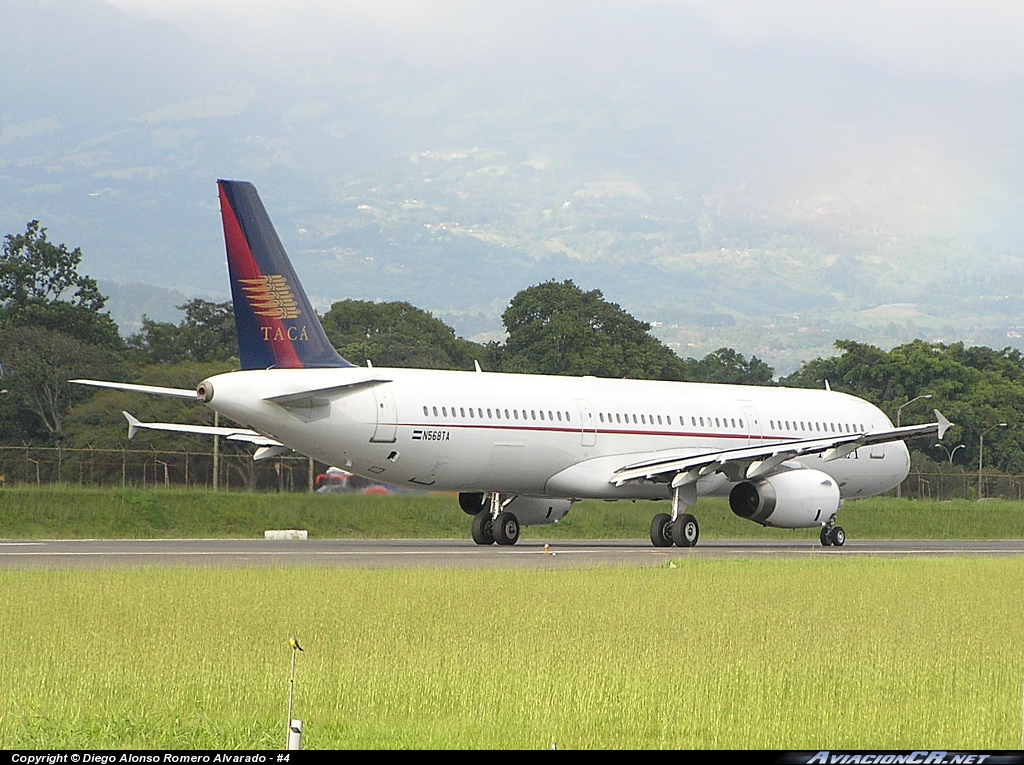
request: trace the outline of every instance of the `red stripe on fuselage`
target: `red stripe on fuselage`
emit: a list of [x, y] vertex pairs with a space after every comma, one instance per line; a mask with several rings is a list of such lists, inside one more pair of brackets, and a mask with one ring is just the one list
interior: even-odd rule
[[[222, 186], [218, 184], [226, 245], [232, 280], [255, 279], [263, 277], [261, 272], [238, 220], [237, 215], [227, 199]], [[264, 336], [261, 341], [269, 344], [278, 368], [300, 369], [305, 367], [299, 359], [293, 344], [288, 338], [288, 329], [280, 318], [268, 317], [257, 317], [246, 297], [246, 308], [253, 315], [257, 325], [263, 330]], [[244, 295], [244, 290], [238, 290]]]

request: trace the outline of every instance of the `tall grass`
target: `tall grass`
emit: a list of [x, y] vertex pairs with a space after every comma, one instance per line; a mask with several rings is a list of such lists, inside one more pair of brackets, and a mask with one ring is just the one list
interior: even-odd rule
[[[304, 528], [315, 538], [469, 538], [470, 518], [459, 509], [456, 495], [403, 495], [391, 496], [228, 493], [205, 490], [105, 489], [50, 487], [0, 490], [0, 538], [261, 538], [265, 529]], [[1024, 505], [1003, 500], [935, 502], [882, 497], [847, 502], [838, 517], [849, 538], [999, 539], [1024, 537]], [[566, 519], [555, 525], [524, 528], [523, 539], [592, 538], [647, 538], [652, 515], [667, 510], [667, 502], [577, 502]], [[699, 518], [702, 538], [816, 539], [818, 530], [767, 530], [733, 515], [724, 500], [700, 500], [691, 511]]]
[[108, 569], [89, 571], [0, 571], [0, 748], [47, 747], [282, 747], [290, 655], [287, 638], [295, 633], [306, 650], [298, 657], [295, 716], [303, 720], [306, 747], [453, 747], [914, 748], [1010, 749], [1020, 742], [1021, 679], [1024, 675], [1024, 567], [1016, 559], [858, 559], [829, 557], [810, 560], [680, 560], [671, 568], [524, 571], [293, 569], [282, 570]]

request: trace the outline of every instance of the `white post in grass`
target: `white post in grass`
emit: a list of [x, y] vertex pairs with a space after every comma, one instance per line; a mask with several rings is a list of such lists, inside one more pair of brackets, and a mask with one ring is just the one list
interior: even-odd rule
[[302, 720], [293, 720], [292, 715], [296, 658], [296, 653], [303, 650], [299, 644], [295, 636], [290, 636], [289, 643], [292, 650], [291, 661], [291, 669], [289, 687], [288, 710], [287, 716], [288, 724], [288, 729], [286, 743], [286, 750], [297, 750], [301, 749], [301, 742]]

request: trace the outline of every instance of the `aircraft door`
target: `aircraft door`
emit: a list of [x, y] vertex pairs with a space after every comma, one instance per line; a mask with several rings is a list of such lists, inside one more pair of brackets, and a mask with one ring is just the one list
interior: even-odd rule
[[376, 402], [376, 426], [375, 431], [370, 441], [374, 443], [392, 443], [396, 442], [397, 420], [397, 411], [394, 399], [391, 394], [391, 386], [386, 383], [372, 388]]
[[742, 407], [748, 438], [748, 445], [757, 445], [762, 440], [762, 432], [758, 415], [755, 409], [750, 404], [744, 404]]
[[580, 414], [582, 423], [581, 428], [582, 446], [587, 447], [591, 447], [596, 445], [596, 422], [593, 410], [589, 401], [582, 399], [577, 399], [576, 401]]

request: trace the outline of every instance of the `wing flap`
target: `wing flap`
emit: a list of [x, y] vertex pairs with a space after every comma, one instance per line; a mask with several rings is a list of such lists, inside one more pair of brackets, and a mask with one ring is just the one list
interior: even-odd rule
[[822, 454], [826, 462], [841, 458], [861, 447], [926, 436], [942, 437], [952, 425], [938, 410], [934, 410], [936, 417], [935, 423], [894, 428], [869, 433], [837, 435], [833, 437], [777, 442], [694, 454], [688, 449], [686, 454], [669, 450], [619, 468], [609, 480], [616, 486], [638, 480], [657, 480], [670, 481], [673, 488], [694, 483], [697, 479], [717, 472], [742, 473], [749, 481], [768, 475], [788, 460], [807, 455]]

